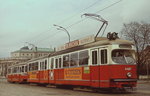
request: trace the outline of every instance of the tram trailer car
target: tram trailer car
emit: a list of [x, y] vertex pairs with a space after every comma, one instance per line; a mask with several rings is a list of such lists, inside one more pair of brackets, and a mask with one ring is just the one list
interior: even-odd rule
[[[131, 42], [126, 40], [116, 39], [111, 40], [107, 38], [99, 37], [97, 37], [96, 40], [86, 44], [80, 45], [81, 40], [77, 41], [73, 41], [69, 43], [68, 42], [67, 48], [61, 47], [62, 49], [57, 51], [53, 53], [48, 56], [41, 58], [39, 58], [26, 62], [27, 70], [24, 72], [29, 75], [27, 76], [26, 76], [24, 81], [30, 83], [47, 84], [51, 84], [55, 85], [59, 87], [69, 87], [69, 88], [77, 86], [86, 87], [88, 87], [99, 90], [100, 89], [119, 89], [132, 88], [136, 87], [137, 81], [136, 67], [135, 60], [135, 53], [134, 44]], [[17, 82], [23, 81], [18, 78], [23, 78], [21, 76], [17, 76], [13, 77], [15, 73], [11, 72], [8, 75], [8, 81], [11, 82]], [[12, 68], [8, 69], [11, 70]], [[17, 79], [21, 80], [19, 81]], [[21, 73], [16, 73], [19, 74]], [[15, 81], [14, 78], [16, 79]]]
[[7, 81], [12, 83], [16, 82], [21, 83], [27, 83], [28, 74], [27, 73], [27, 67], [26, 63], [21, 63], [19, 64], [10, 66], [9, 68], [8, 66], [8, 70], [7, 74], [8, 72], [7, 77]]

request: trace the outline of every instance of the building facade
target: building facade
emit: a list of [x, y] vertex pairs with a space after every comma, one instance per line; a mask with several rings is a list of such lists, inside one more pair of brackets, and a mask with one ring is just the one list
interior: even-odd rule
[[30, 59], [20, 59], [6, 58], [1, 58], [0, 61], [0, 76], [6, 76], [7, 72], [8, 65], [9, 66], [10, 66], [14, 64], [19, 64], [17, 63], [28, 61]]
[[49, 54], [54, 51], [53, 49], [49, 48], [40, 48], [36, 47], [29, 49], [28, 46], [24, 46], [26, 47], [19, 48], [21, 49], [13, 52], [11, 52], [11, 58], [21, 58], [30, 59], [39, 57], [48, 55]]
[[9, 58], [0, 58], [0, 76], [6, 76], [7, 72], [8, 65], [9, 66], [10, 66], [14, 64], [19, 64], [17, 63], [25, 62], [31, 59], [40, 57], [45, 56], [53, 52], [54, 52], [54, 50], [50, 48], [42, 48], [34, 47], [30, 49], [28, 46], [25, 46], [21, 48], [20, 49], [13, 52], [12, 51], [10, 55], [12, 56]]

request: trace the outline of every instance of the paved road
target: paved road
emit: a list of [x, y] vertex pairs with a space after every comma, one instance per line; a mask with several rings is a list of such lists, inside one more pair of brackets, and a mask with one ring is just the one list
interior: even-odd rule
[[38, 86], [34, 84], [12, 84], [5, 81], [7, 80], [0, 80], [0, 96], [150, 96], [150, 83], [143, 82], [145, 83], [140, 82], [140, 84], [138, 84], [137, 91], [132, 92], [128, 93], [101, 93], [103, 92], [96, 93], [92, 91], [88, 90], [82, 90], [78, 89], [72, 90], [64, 89], [60, 89], [53, 87], [44, 87]]

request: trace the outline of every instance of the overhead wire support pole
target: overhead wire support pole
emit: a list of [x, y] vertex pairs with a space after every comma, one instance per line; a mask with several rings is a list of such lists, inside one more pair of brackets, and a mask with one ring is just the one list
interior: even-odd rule
[[63, 27], [55, 24], [53, 24], [53, 26], [57, 26], [58, 27], [57, 30], [61, 30], [67, 33], [69, 40], [70, 43], [70, 35], [66, 28]]
[[102, 29], [103, 27], [106, 23], [107, 22], [103, 22], [102, 26], [100, 28], [95, 37], [96, 38]]
[[[95, 37], [95, 41], [96, 39], [96, 38], [102, 29], [105, 24], [106, 24], [106, 27], [108, 25], [108, 21], [107, 21], [101, 17], [101, 16], [97, 14], [86, 13], [82, 15], [81, 14], [81, 18], [83, 15], [89, 17], [98, 21], [104, 22], [103, 23], [97, 33]], [[104, 30], [105, 32], [105, 29]], [[103, 33], [104, 33], [104, 32], [103, 31]]]

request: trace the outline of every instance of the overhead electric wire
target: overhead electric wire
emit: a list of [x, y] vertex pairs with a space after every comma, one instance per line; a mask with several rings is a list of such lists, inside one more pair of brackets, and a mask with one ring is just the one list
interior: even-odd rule
[[[122, 1], [124, 0], [120, 0], [116, 2], [109, 5], [110, 6], [105, 7], [102, 9], [95, 12], [95, 13], [99, 13], [100, 12], [113, 6]], [[83, 18], [85, 19], [82, 19], [72, 24], [65, 28], [67, 29], [72, 27], [78, 24], [87, 19], [88, 18]], [[93, 7], [96, 3], [97, 5], [97, 2], [101, 1], [99, 0], [95, 2], [89, 6], [78, 13], [78, 14], [82, 12], [87, 9]], [[74, 15], [68, 18], [63, 20], [61, 23], [61, 24], [67, 21], [67, 20], [72, 18], [77, 15], [77, 14]], [[57, 33], [60, 33], [58, 32], [54, 34], [57, 35]], [[51, 39], [55, 36], [53, 35], [54, 36], [49, 39]], [[42, 41], [44, 40], [40, 40], [40, 42]], [[105, 27], [104, 31], [106, 29]], [[103, 32], [102, 35], [104, 34]], [[44, 39], [46, 39], [45, 37]], [[107, 26], [106, 25], [106, 27], [107, 27]], [[49, 32], [49, 31], [48, 30], [48, 32]]]
[[[109, 5], [110, 6], [105, 7], [102, 9], [95, 12], [96, 13], [100, 12], [104, 10], [113, 6], [122, 1], [123, 0], [120, 0], [116, 2]], [[82, 19], [72, 24], [65, 28], [67, 29], [72, 27], [78, 24], [87, 19], [88, 18], [83, 18], [85, 19]], [[103, 35], [105, 30], [106, 30], [107, 25], [106, 27], [105, 25], [105, 28], [102, 34]]]
[[[113, 6], [122, 1], [124, 0], [120, 0], [118, 1], [113, 3], [106, 7], [104, 7], [104, 8], [97, 11], [94, 13], [98, 13], [104, 10]], [[88, 18], [84, 18], [84, 19], [78, 21], [68, 26], [67, 28], [70, 28], [75, 25], [78, 24], [87, 19]], [[104, 34], [105, 29], [106, 30], [107, 25], [106, 25], [101, 36], [105, 35]]]
[[96, 4], [102, 0], [97, 0], [97, 1], [85, 8], [79, 12], [78, 12], [71, 16], [61, 21], [60, 24], [62, 24], [67, 21], [67, 20], [72, 18], [76, 16], [80, 13], [92, 7]]
[[[79, 12], [78, 12], [74, 15], [70, 16], [70, 17], [63, 20], [58, 24], [62, 24], [67, 21], [67, 20], [72, 18], [76, 16], [80, 13], [92, 7], [96, 4], [102, 0], [97, 0], [97, 1], [93, 3]], [[50, 32], [51, 30], [51, 29], [48, 31], [42, 32], [34, 37], [35, 38], [42, 35], [44, 33]], [[70, 25], [70, 26], [74, 26], [72, 25], [77, 24], [85, 20], [83, 18], [82, 20], [74, 23]], [[44, 40], [40, 40], [40, 42], [42, 41]], [[69, 26], [68, 27], [66, 28], [69, 28]], [[55, 35], [56, 35], [56, 34], [55, 33]], [[33, 40], [33, 39], [32, 38], [32, 40]]]
[[108, 8], [113, 6], [122, 1], [124, 0], [120, 0], [116, 2], [111, 4], [108, 6], [102, 9], [95, 12], [96, 13], [98, 13]]
[[[120, 0], [116, 2], [111, 4], [108, 6], [102, 9], [95, 12], [96, 13], [98, 13], [108, 8], [113, 6], [118, 3], [122, 1], [123, 0]], [[84, 20], [80, 20], [68, 26], [67, 28], [70, 28], [75, 25], [80, 23], [86, 19], [86, 17]]]

